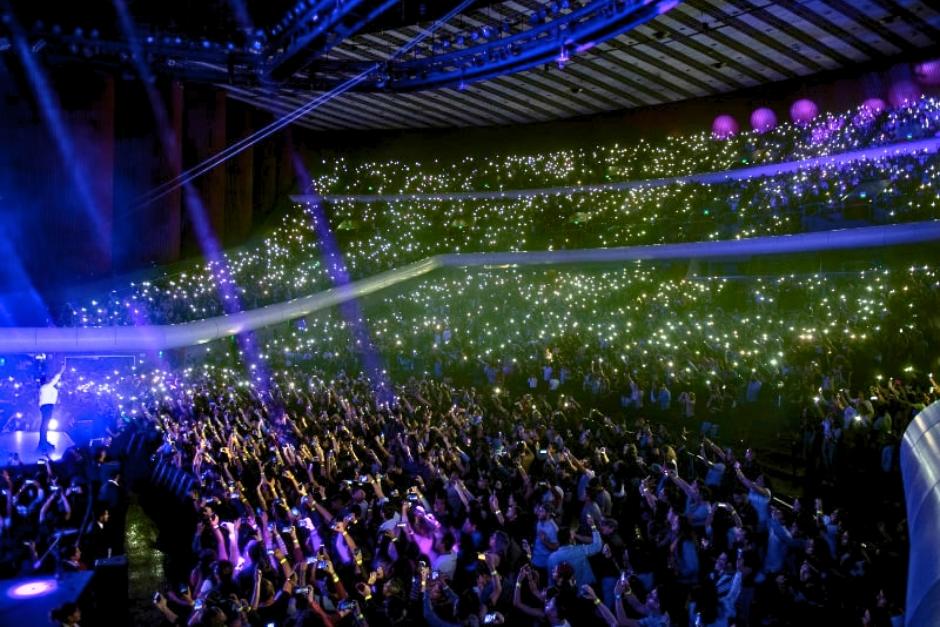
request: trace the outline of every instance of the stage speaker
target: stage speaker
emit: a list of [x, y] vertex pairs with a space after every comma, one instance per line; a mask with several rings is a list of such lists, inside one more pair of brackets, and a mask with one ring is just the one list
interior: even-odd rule
[[129, 619], [128, 596], [128, 562], [127, 557], [122, 555], [108, 558], [103, 558], [96, 561], [94, 566], [95, 574], [92, 587], [95, 599], [96, 617], [94, 624], [107, 625], [127, 625]]

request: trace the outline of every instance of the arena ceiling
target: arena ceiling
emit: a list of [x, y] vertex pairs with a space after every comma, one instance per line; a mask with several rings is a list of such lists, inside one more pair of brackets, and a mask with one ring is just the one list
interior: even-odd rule
[[[627, 32], [561, 53], [558, 59], [484, 80], [428, 88], [395, 86], [395, 80], [407, 82], [409, 71], [393, 72], [389, 83], [375, 72], [356, 88], [327, 101], [297, 120], [298, 124], [316, 130], [429, 128], [541, 122], [710, 96], [855, 66], [936, 55], [940, 34], [940, 6], [925, 0], [650, 0], [666, 13], [640, 19]], [[227, 90], [232, 98], [283, 115], [309, 103], [361, 68], [385, 61], [393, 51], [408, 43], [462, 2], [449, 0], [166, 0], [158, 5], [140, 0], [95, 0], [46, 7], [44, 0], [21, 4], [2, 0], [26, 26], [31, 48], [48, 62], [105, 63], [131, 74], [141, 66], [133, 62], [145, 56], [154, 72], [215, 83]], [[468, 9], [439, 24], [435, 34], [398, 61], [418, 63], [449, 51], [471, 49], [561, 17], [599, 0], [473, 0]], [[90, 20], [100, 25], [90, 32], [87, 25], [78, 38], [71, 24]], [[135, 23], [137, 47], [129, 47], [127, 23]], [[331, 15], [336, 19], [325, 32], [316, 35], [314, 23], [325, 26]], [[608, 0], [612, 10], [633, 4], [624, 0]], [[115, 19], [116, 7], [122, 7], [131, 20]], [[488, 62], [480, 55], [474, 59], [482, 65], [500, 60], [491, 53]], [[66, 26], [49, 26], [53, 14]], [[409, 77], [420, 82], [421, 65]]]
[[[922, 1], [860, 0], [808, 0], [777, 2], [766, 0], [687, 0], [652, 21], [581, 54], [574, 54], [562, 68], [554, 64], [465, 86], [463, 90], [448, 88], [412, 93], [345, 93], [305, 116], [299, 123], [313, 129], [383, 129], [487, 125], [546, 121], [615, 110], [647, 106], [724, 93], [892, 57], [915, 56], [940, 41], [940, 7]], [[333, 48], [328, 58], [342, 60], [377, 60], [418, 34], [418, 27], [410, 26], [355, 36]], [[284, 113], [310, 100], [316, 94], [305, 90], [232, 87], [231, 96], [277, 113]], [[543, 0], [510, 0], [475, 11], [442, 27], [442, 32], [451, 34], [516, 13], [530, 14], [547, 3]]]

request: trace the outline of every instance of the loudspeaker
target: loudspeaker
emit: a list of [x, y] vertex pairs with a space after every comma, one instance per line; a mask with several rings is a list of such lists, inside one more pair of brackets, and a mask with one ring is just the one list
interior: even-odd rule
[[122, 555], [97, 560], [94, 565], [95, 575], [92, 586], [97, 612], [95, 624], [108, 625], [127, 625], [129, 617], [128, 609], [128, 562], [127, 557]]

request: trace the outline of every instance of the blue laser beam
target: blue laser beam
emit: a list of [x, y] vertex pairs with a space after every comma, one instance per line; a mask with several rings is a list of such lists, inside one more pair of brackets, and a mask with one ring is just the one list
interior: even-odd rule
[[158, 186], [140, 198], [134, 209], [140, 209], [173, 192], [181, 186], [194, 180], [257, 143], [306, 115], [321, 105], [341, 95], [361, 82], [372, 73], [380, 69], [382, 65], [406, 53], [432, 35], [448, 21], [471, 4], [475, 0], [465, 0], [440, 19], [394, 51], [386, 61], [375, 63], [331, 90], [319, 96], [254, 133], [230, 146], [165, 183]]
[[10, 15], [9, 24], [15, 48], [25, 71], [38, 105], [58, 150], [59, 154], [77, 192], [80, 203], [90, 220], [99, 243], [108, 242], [108, 230], [100, 214], [100, 209], [89, 184], [89, 176], [82, 165], [85, 161], [79, 156], [67, 126], [62, 117], [56, 97], [41, 67], [34, 58], [26, 37], [16, 19]]

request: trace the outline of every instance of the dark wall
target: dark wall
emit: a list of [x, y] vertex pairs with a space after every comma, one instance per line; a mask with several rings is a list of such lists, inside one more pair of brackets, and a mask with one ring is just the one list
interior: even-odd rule
[[[311, 141], [303, 142], [311, 163], [343, 154], [354, 163], [369, 160], [399, 159], [409, 161], [436, 158], [447, 161], [456, 160], [465, 155], [521, 154], [569, 148], [629, 143], [642, 138], [654, 141], [668, 136], [710, 131], [712, 122], [717, 115], [726, 113], [734, 116], [742, 130], [748, 130], [750, 113], [758, 107], [770, 107], [775, 111], [779, 123], [789, 120], [789, 106], [799, 98], [810, 98], [818, 104], [821, 111], [842, 111], [856, 106], [868, 98], [879, 97], [888, 102], [890, 86], [902, 81], [914, 81], [910, 61], [883, 60], [848, 70], [821, 73], [807, 78], [770, 84], [725, 95], [547, 123], [463, 129], [402, 131], [328, 132], [314, 133]], [[940, 94], [937, 87], [922, 87], [926, 93]], [[931, 50], [925, 58], [938, 54], [938, 50]]]
[[[282, 133], [260, 143], [187, 185], [148, 202], [142, 202], [155, 188], [272, 121], [270, 115], [229, 99], [219, 89], [162, 80], [150, 84], [89, 70], [70, 69], [66, 72], [51, 72], [38, 65], [32, 74], [8, 54], [0, 56], [0, 251], [8, 261], [0, 269], [0, 294], [18, 294], [29, 290], [46, 293], [68, 286], [102, 279], [203, 254], [204, 245], [209, 238], [222, 247], [243, 243], [272, 212], [286, 206], [294, 182], [290, 133]], [[4, 302], [0, 302], [0, 325], [3, 319]]]
[[[111, 270], [113, 262], [110, 242], [114, 221], [114, 133], [115, 83], [110, 77], [99, 74], [46, 76], [31, 82], [22, 71], [0, 62], [0, 232], [0, 284], [13, 291], [33, 292], [66, 276], [73, 280], [98, 276]], [[61, 135], [51, 132], [50, 128], [68, 129]]]

